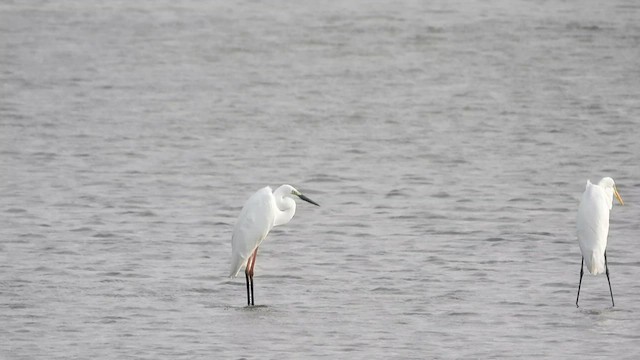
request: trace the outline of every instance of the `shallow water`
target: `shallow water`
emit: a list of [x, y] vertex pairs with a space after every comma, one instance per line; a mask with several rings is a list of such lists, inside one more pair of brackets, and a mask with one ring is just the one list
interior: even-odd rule
[[[71, 0], [56, 2], [10, 2], [0, 5], [0, 212], [0, 359], [128, 358], [560, 358], [609, 357], [635, 359], [640, 355], [639, 248], [640, 145], [637, 139], [640, 114], [640, 7], [634, 1], [586, 2], [509, 1], [461, 2], [274, 2], [93, 2]], [[231, 229], [244, 201], [261, 186], [291, 183], [323, 206], [319, 208], [301, 202], [293, 222], [272, 231], [260, 250], [255, 281], [256, 307], [247, 309], [244, 278], [228, 279]], [[574, 307], [580, 261], [574, 227], [578, 199], [588, 178], [594, 181], [605, 175], [613, 176], [626, 205], [613, 207], [608, 255], [616, 307], [611, 309], [606, 277], [584, 277], [579, 308]]]

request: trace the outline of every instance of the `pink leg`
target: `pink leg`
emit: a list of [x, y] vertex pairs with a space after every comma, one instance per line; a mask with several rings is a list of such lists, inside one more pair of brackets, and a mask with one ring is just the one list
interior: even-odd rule
[[[250, 258], [250, 263], [249, 265], [249, 261], [247, 265], [249, 268], [249, 274], [252, 278], [253, 277], [255, 264], [257, 256], [258, 248], [256, 248]], [[250, 265], [250, 267], [248, 266]]]

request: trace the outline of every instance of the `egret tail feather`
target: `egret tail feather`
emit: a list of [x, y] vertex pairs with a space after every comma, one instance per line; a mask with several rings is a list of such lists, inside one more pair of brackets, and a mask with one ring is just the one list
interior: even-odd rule
[[601, 274], [605, 272], [605, 263], [604, 256], [594, 253], [589, 257], [584, 257], [585, 264], [590, 274], [596, 275]]

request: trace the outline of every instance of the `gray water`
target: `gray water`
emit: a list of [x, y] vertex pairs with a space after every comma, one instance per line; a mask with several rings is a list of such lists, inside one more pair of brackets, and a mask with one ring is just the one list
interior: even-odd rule
[[[273, 1], [7, 1], [0, 5], [0, 359], [147, 359], [430, 358], [638, 358], [640, 354], [640, 222], [640, 133], [640, 5], [634, 0], [598, 1]], [[256, 307], [247, 308], [244, 278], [227, 279], [232, 227], [244, 201], [258, 188], [290, 183], [323, 206], [300, 203], [293, 222], [273, 230], [261, 247], [256, 270]], [[586, 181], [612, 175], [626, 204], [613, 207], [608, 255], [616, 306], [612, 309], [605, 276], [584, 276], [580, 309], [574, 305], [581, 257], [575, 236], [575, 211]]]

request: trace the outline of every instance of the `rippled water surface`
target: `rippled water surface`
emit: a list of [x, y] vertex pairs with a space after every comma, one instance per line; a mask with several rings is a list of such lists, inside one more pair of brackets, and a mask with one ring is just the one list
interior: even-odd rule
[[[339, 1], [211, 2], [205, 1], [7, 1], [0, 8], [0, 359], [245, 358], [568, 358], [603, 357], [637, 359], [640, 354], [640, 245], [638, 241], [640, 212], [640, 5], [635, 1]], [[292, 223], [275, 229], [263, 243], [256, 267], [256, 307], [246, 307], [244, 278], [227, 279], [232, 227], [244, 201], [261, 186], [291, 183], [323, 206], [319, 208], [301, 202]], [[626, 205], [613, 207], [608, 255], [616, 307], [611, 309], [606, 277], [585, 276], [579, 310], [574, 306], [581, 258], [574, 231], [578, 199], [588, 178], [594, 181], [605, 175], [613, 176]]]

